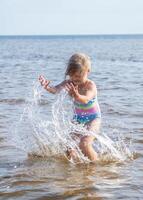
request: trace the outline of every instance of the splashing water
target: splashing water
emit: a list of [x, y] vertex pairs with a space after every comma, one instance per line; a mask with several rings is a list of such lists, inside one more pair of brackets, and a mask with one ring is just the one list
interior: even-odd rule
[[80, 162], [90, 162], [82, 153], [78, 146], [78, 141], [74, 140], [71, 133], [77, 131], [84, 135], [88, 135], [91, 134], [95, 136], [96, 140], [93, 145], [99, 156], [99, 160], [118, 161], [125, 161], [129, 157], [131, 157], [131, 153], [129, 147], [126, 143], [124, 139], [118, 134], [115, 141], [110, 138], [103, 131], [99, 135], [94, 132], [88, 131], [81, 125], [72, 123], [73, 113], [74, 108], [72, 99], [70, 98], [65, 90], [62, 90], [57, 96], [56, 100], [52, 106], [51, 119], [47, 120], [43, 119], [42, 114], [41, 108], [42, 100], [42, 95], [43, 91], [39, 83], [35, 83], [33, 89], [33, 97], [27, 100], [23, 113], [20, 119], [15, 128], [13, 135], [13, 141], [17, 148], [23, 149], [25, 151], [29, 154], [34, 155], [38, 155], [43, 157], [47, 156], [60, 155], [64, 155], [66, 158], [66, 151], [68, 147], [75, 150]]

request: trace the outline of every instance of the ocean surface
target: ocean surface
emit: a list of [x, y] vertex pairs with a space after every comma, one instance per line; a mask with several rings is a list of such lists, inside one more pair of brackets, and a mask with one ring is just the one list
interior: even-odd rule
[[[136, 200], [143, 199], [143, 35], [112, 35], [108, 36], [104, 35], [92, 36], [86, 36], [15, 36], [1, 36], [0, 39], [0, 199], [21, 200], [32, 200], [37, 199], [41, 200], [54, 199], [52, 200], [61, 199], [73, 200], [86, 199], [102, 200], [111, 199], [125, 199]], [[64, 126], [59, 128], [58, 137], [53, 138], [55, 133], [51, 125], [56, 125], [58, 119], [63, 110], [59, 107], [61, 101], [61, 97], [49, 94], [38, 85], [38, 77], [40, 74], [45, 75], [51, 81], [51, 85], [55, 85], [64, 79], [64, 74], [69, 57], [76, 52], [82, 52], [87, 54], [91, 57], [92, 63], [92, 69], [89, 76], [96, 83], [98, 90], [98, 98], [102, 114], [102, 124], [101, 133], [108, 137], [108, 141], [104, 140], [104, 144], [108, 143], [108, 147], [97, 163], [83, 162], [76, 164], [69, 161], [60, 153], [53, 154], [60, 139], [60, 133], [65, 132]], [[39, 151], [40, 156], [29, 156], [29, 153], [34, 150]], [[114, 146], [117, 150], [113, 160], [112, 152]], [[62, 121], [66, 122], [65, 115]], [[62, 99], [63, 103], [67, 99]], [[112, 138], [109, 144], [109, 138]], [[58, 98], [59, 104], [56, 103]]]

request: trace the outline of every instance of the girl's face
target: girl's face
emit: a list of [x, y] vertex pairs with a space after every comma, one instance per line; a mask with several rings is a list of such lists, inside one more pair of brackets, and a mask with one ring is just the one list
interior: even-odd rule
[[87, 80], [88, 72], [81, 73], [77, 72], [75, 73], [71, 75], [70, 74], [70, 79], [73, 83], [74, 85], [78, 85], [82, 84]]

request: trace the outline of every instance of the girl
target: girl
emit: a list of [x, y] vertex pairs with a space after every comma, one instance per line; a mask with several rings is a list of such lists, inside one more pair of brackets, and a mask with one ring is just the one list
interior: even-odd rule
[[[74, 120], [79, 123], [81, 123], [85, 126], [87, 130], [99, 132], [101, 121], [101, 114], [99, 105], [97, 99], [97, 89], [95, 84], [92, 80], [88, 79], [88, 75], [91, 69], [91, 65], [90, 58], [86, 55], [82, 53], [77, 53], [73, 55], [70, 57], [67, 68], [65, 74], [66, 78], [68, 75], [68, 79], [53, 87], [49, 86], [50, 82], [49, 80], [44, 80], [46, 79], [42, 76], [39, 77], [39, 80], [42, 86], [49, 92], [55, 94], [57, 93], [64, 88], [68, 91], [69, 95], [73, 97], [74, 101], [75, 111], [74, 116]], [[97, 159], [97, 155], [92, 145], [93, 142], [95, 138], [95, 136], [91, 135], [84, 135], [76, 133], [73, 135], [77, 137], [80, 139], [79, 146], [79, 147], [84, 155], [88, 157], [91, 161], [95, 161]], [[75, 157], [75, 154], [73, 150], [72, 150], [67, 153], [71, 156]]]

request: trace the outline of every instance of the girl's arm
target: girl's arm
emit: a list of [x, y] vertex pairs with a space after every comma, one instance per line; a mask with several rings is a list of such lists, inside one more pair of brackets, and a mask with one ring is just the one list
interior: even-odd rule
[[83, 95], [79, 94], [78, 89], [78, 87], [76, 87], [71, 83], [66, 84], [66, 89], [69, 90], [67, 91], [71, 93], [71, 95], [75, 100], [84, 104], [88, 103], [92, 98], [94, 98], [97, 93], [96, 85], [92, 82], [91, 82], [87, 85], [89, 86], [85, 89], [87, 90], [85, 94], [86, 95]]
[[53, 94], [55, 94], [61, 91], [64, 87], [67, 82], [68, 81], [63, 81], [63, 82], [55, 86], [49, 86], [49, 85], [51, 81], [47, 80], [42, 76], [39, 76], [39, 81], [44, 88], [45, 89], [49, 92]]

